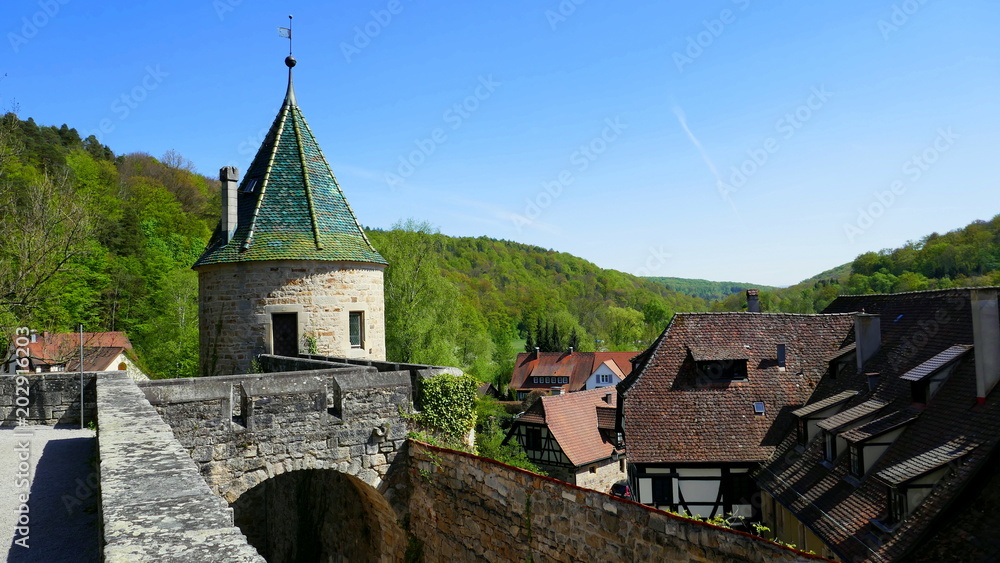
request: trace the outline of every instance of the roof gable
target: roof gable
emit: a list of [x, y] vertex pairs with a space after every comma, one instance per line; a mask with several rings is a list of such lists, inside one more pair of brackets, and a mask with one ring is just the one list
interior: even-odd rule
[[[542, 397], [538, 402], [543, 405], [545, 423], [567, 458], [577, 467], [596, 461], [610, 457], [615, 450], [614, 445], [604, 441], [600, 431], [601, 419], [607, 424], [607, 409], [615, 407], [617, 394], [607, 388], [600, 388], [587, 391]], [[610, 403], [605, 402], [605, 397], [609, 397]]]
[[[704, 462], [752, 462], [767, 459], [783, 434], [780, 430], [789, 424], [791, 407], [804, 404], [828, 366], [827, 357], [844, 346], [852, 333], [854, 314], [808, 315], [741, 313], [692, 313], [676, 315], [666, 330], [643, 356], [642, 366], [618, 387], [624, 395], [623, 415], [628, 455], [632, 463]], [[703, 358], [730, 357], [747, 363], [747, 381], [718, 382], [709, 380], [688, 351], [694, 344]], [[777, 344], [786, 346], [786, 369], [778, 369]], [[764, 402], [764, 414], [756, 415], [753, 405], [758, 402]]]

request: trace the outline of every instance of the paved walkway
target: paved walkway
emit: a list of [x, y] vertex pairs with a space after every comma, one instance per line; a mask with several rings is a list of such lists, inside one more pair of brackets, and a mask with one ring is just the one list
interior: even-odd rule
[[[98, 562], [98, 479], [94, 465], [96, 458], [96, 439], [93, 431], [76, 429], [56, 429], [45, 426], [24, 426], [14, 429], [0, 428], [0, 543], [0, 556], [11, 562]], [[23, 506], [22, 498], [28, 498], [27, 507]]]

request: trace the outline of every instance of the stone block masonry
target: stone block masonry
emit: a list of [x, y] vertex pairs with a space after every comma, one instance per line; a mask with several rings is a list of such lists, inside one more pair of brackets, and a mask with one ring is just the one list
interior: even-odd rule
[[[259, 354], [275, 354], [272, 314], [296, 314], [296, 333], [291, 336], [300, 352], [307, 352], [309, 339], [314, 339], [318, 353], [352, 358], [385, 360], [383, 267], [378, 265], [342, 262], [302, 261], [264, 261], [204, 266], [199, 268], [199, 320], [201, 375], [227, 375], [251, 372], [251, 361]], [[351, 346], [349, 330], [349, 315], [360, 312], [363, 324], [361, 332], [362, 346]]]
[[[80, 372], [48, 372], [24, 374], [27, 385], [19, 384], [19, 376], [0, 376], [0, 426], [9, 427], [18, 425], [21, 413], [19, 409], [27, 408], [27, 415], [23, 423], [37, 425], [80, 425]], [[84, 422], [96, 421], [95, 383], [96, 373], [86, 371], [83, 375], [84, 391]]]
[[410, 374], [406, 371], [377, 372], [373, 367], [344, 366], [310, 371], [144, 382], [139, 387], [193, 458], [208, 485], [228, 502], [233, 502], [244, 493], [266, 480], [290, 471], [313, 469], [333, 469], [354, 477], [375, 488], [379, 487], [404, 444], [408, 428], [403, 414], [410, 411], [411, 394]]
[[780, 561], [828, 561], [820, 557], [783, 547], [755, 536], [676, 516], [639, 504], [544, 477], [466, 453], [409, 442], [407, 472], [412, 485], [408, 502], [409, 532], [421, 545], [424, 561], [667, 561], [676, 562], [745, 561], [757, 563]]
[[105, 372], [99, 376], [96, 394], [100, 414], [98, 440], [100, 466], [103, 561], [110, 563], [142, 561], [172, 562], [215, 561], [264, 563], [264, 559], [247, 543], [244, 535], [233, 523], [232, 509], [209, 489], [186, 450], [177, 443], [169, 426], [163, 422], [135, 384], [124, 372]]

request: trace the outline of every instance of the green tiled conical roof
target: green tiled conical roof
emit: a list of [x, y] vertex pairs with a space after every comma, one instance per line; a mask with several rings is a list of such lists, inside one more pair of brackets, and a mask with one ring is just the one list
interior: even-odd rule
[[266, 137], [238, 188], [237, 203], [237, 229], [228, 244], [220, 223], [206, 249], [194, 267], [220, 263], [271, 260], [304, 260], [351, 261], [383, 264], [387, 263], [368, 240], [340, 188], [329, 165], [298, 106], [293, 89], [291, 69], [295, 60], [289, 58], [289, 83], [284, 102]]

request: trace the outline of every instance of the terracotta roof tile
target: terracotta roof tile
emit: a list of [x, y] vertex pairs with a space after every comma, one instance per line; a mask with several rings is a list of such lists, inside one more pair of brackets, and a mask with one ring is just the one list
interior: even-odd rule
[[848, 390], [836, 394], [825, 399], [813, 402], [791, 412], [792, 415], [798, 417], [804, 417], [812, 414], [846, 402], [858, 394], [858, 391]]
[[[858, 441], [899, 423], [907, 422], [905, 429], [859, 481], [848, 481], [850, 455], [841, 455], [830, 467], [823, 463], [823, 440], [815, 440], [800, 450], [794, 432], [785, 433], [777, 449], [756, 475], [759, 483], [846, 561], [903, 561], [922, 552], [936, 552], [936, 546], [948, 544], [951, 560], [969, 560], [957, 548], [973, 546], [970, 542], [953, 542], [943, 514], [962, 514], [967, 509], [953, 504], [958, 498], [974, 498], [960, 495], [973, 478], [993, 470], [986, 463], [1000, 452], [1000, 394], [996, 389], [977, 405], [975, 350], [955, 356], [956, 367], [923, 408], [910, 407], [910, 381], [901, 378], [916, 369], [918, 374], [956, 351], [973, 343], [971, 298], [968, 288], [889, 295], [844, 296], [831, 303], [826, 312], [863, 311], [880, 315], [881, 349], [865, 363], [864, 371], [881, 373], [876, 389], [856, 395], [849, 403], [850, 407], [875, 399], [888, 403], [883, 416], [841, 435]], [[889, 534], [873, 524], [888, 511], [888, 487], [879, 474], [896, 483], [936, 467], [948, 462], [951, 471], [938, 483], [927, 498]], [[835, 378], [823, 377], [814, 395], [827, 397], [844, 390], [867, 388], [866, 376], [851, 365]], [[988, 541], [1000, 541], [995, 533]]]
[[[624, 397], [623, 422], [628, 456], [631, 463], [763, 461], [770, 456], [791, 419], [788, 407], [805, 404], [828, 365], [823, 359], [844, 346], [850, 337], [854, 314], [808, 315], [753, 313], [691, 313], [676, 315], [664, 332], [643, 356], [639, 369], [618, 386]], [[699, 369], [687, 349], [691, 345], [712, 350], [737, 350], [747, 357], [747, 380], [729, 382], [709, 381]], [[777, 364], [777, 344], [786, 345], [786, 370], [780, 371]], [[763, 416], [754, 415], [753, 402], [764, 402], [768, 408]]]
[[[582, 389], [590, 375], [600, 366], [608, 361], [612, 362], [623, 377], [629, 375], [632, 370], [631, 360], [638, 352], [554, 352], [546, 352], [536, 353], [518, 353], [509, 388], [523, 391], [540, 390], [547, 391], [557, 388], [567, 391], [577, 391]], [[569, 382], [565, 384], [551, 383], [534, 383], [531, 377], [568, 377]]]
[[[606, 387], [587, 391], [542, 397], [537, 402], [544, 412], [544, 422], [569, 460], [577, 467], [610, 457], [615, 450], [614, 445], [603, 440], [599, 429], [598, 412], [616, 404], [616, 393]], [[611, 403], [609, 406], [604, 399], [610, 392]], [[525, 421], [523, 416], [518, 421]]]

